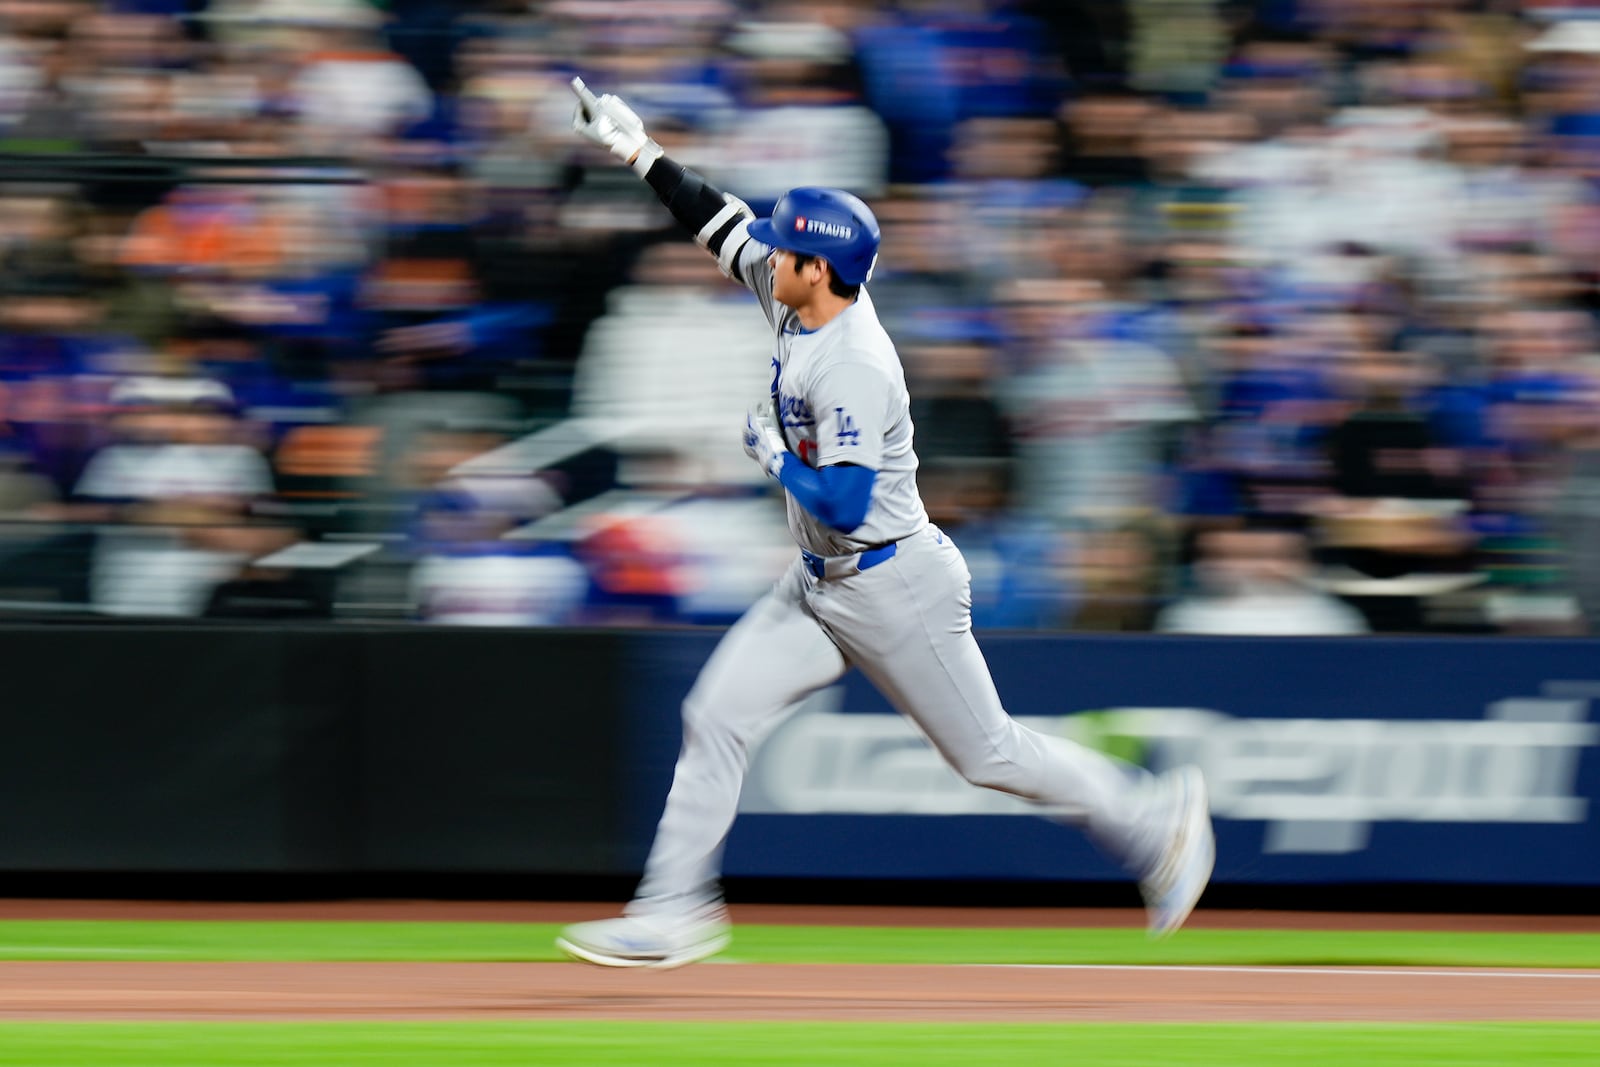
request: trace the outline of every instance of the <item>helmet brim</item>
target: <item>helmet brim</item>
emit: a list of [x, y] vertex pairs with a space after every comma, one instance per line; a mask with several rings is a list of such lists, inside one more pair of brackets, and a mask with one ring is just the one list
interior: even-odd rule
[[760, 218], [750, 223], [746, 229], [750, 237], [770, 247], [787, 249], [792, 246], [784, 244], [780, 238], [770, 218]]

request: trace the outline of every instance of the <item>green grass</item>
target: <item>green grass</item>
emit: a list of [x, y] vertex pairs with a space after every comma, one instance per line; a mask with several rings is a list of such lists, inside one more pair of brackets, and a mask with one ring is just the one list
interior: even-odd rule
[[572, 1064], [584, 1067], [744, 1067], [755, 1064], [807, 1067], [973, 1067], [1077, 1064], [1110, 1067], [1209, 1065], [1217, 1067], [1431, 1067], [1504, 1067], [1508, 1065], [1592, 1065], [1600, 1052], [1600, 1024], [1327, 1025], [1031, 1024], [1024, 1025], [655, 1023], [625, 1022], [522, 1022], [478, 1024], [430, 1023], [188, 1023], [0, 1024], [0, 1065], [47, 1067], [275, 1067], [306, 1064], [372, 1067], [482, 1067]]
[[[940, 963], [1394, 965], [1516, 967], [1600, 967], [1600, 934], [1223, 930], [1186, 930], [1168, 941], [1151, 943], [1140, 930], [1092, 929], [959, 929], [751, 926], [736, 927], [734, 944], [724, 959], [768, 963]], [[547, 924], [477, 923], [149, 921], [0, 921], [0, 960], [171, 960], [536, 961], [560, 959], [551, 943], [559, 927]]]
[[[1484, 1067], [1600, 1064], [1600, 1020], [1592, 1024], [1222, 1024], [668, 1023], [525, 1019], [498, 1023], [234, 1022], [0, 1023], [0, 1067], [321, 1067], [554, 1067], [748, 1067], [754, 1065], [869, 1067], [977, 1067], [1075, 1064], [1099, 1067], [1344, 1067]], [[1185, 931], [1169, 941], [1151, 944], [1139, 930], [845, 928], [740, 926], [729, 958], [753, 962], [1367, 964], [1600, 967], [1600, 935], [1413, 932]], [[0, 960], [202, 960], [531, 961], [557, 959], [551, 943], [558, 927], [547, 924], [339, 922], [5, 921], [0, 923]]]

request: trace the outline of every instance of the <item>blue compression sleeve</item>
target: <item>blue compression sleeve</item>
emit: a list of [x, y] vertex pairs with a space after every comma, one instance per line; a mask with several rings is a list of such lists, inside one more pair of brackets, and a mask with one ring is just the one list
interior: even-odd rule
[[849, 465], [830, 465], [815, 470], [791, 455], [786, 455], [778, 473], [778, 479], [803, 507], [823, 523], [844, 533], [850, 533], [864, 523], [869, 508], [877, 472], [871, 468]]

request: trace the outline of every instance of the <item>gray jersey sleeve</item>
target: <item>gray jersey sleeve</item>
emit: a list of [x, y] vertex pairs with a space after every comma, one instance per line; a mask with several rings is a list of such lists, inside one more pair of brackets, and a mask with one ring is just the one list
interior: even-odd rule
[[734, 276], [755, 294], [769, 323], [776, 327], [787, 310], [777, 304], [772, 293], [772, 269], [768, 262], [772, 248], [752, 238], [746, 238], [744, 245], [735, 253], [736, 272]]
[[817, 466], [846, 463], [878, 470], [882, 467], [885, 439], [891, 417], [891, 401], [895, 391], [889, 378], [881, 369], [867, 363], [845, 362], [830, 367], [817, 379], [809, 397], [817, 423]]

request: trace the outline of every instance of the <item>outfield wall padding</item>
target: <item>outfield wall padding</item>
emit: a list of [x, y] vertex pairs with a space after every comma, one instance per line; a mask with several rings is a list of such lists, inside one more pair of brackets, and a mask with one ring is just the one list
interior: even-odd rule
[[0, 869], [17, 871], [244, 872], [437, 871], [615, 873], [626, 868], [619, 796], [618, 635], [432, 628], [324, 629], [57, 626], [0, 629]]
[[[633, 879], [642, 868], [680, 744], [679, 703], [721, 634], [714, 629], [553, 631], [423, 627], [62, 625], [0, 628], [0, 872], [370, 875], [363, 888], [402, 892], [419, 881], [385, 874]], [[1458, 638], [1295, 639], [986, 634], [981, 642], [1009, 711], [1035, 730], [1067, 736], [1158, 772], [1181, 761], [1201, 764], [1212, 786], [1220, 885], [1251, 887], [1451, 883], [1458, 886], [1586, 887], [1600, 885], [1600, 641]], [[1020, 801], [963, 784], [857, 674], [817, 694], [758, 747], [724, 861], [729, 877], [746, 880], [1097, 883], [1125, 882], [1125, 874], [1080, 833], [1057, 827]]]

